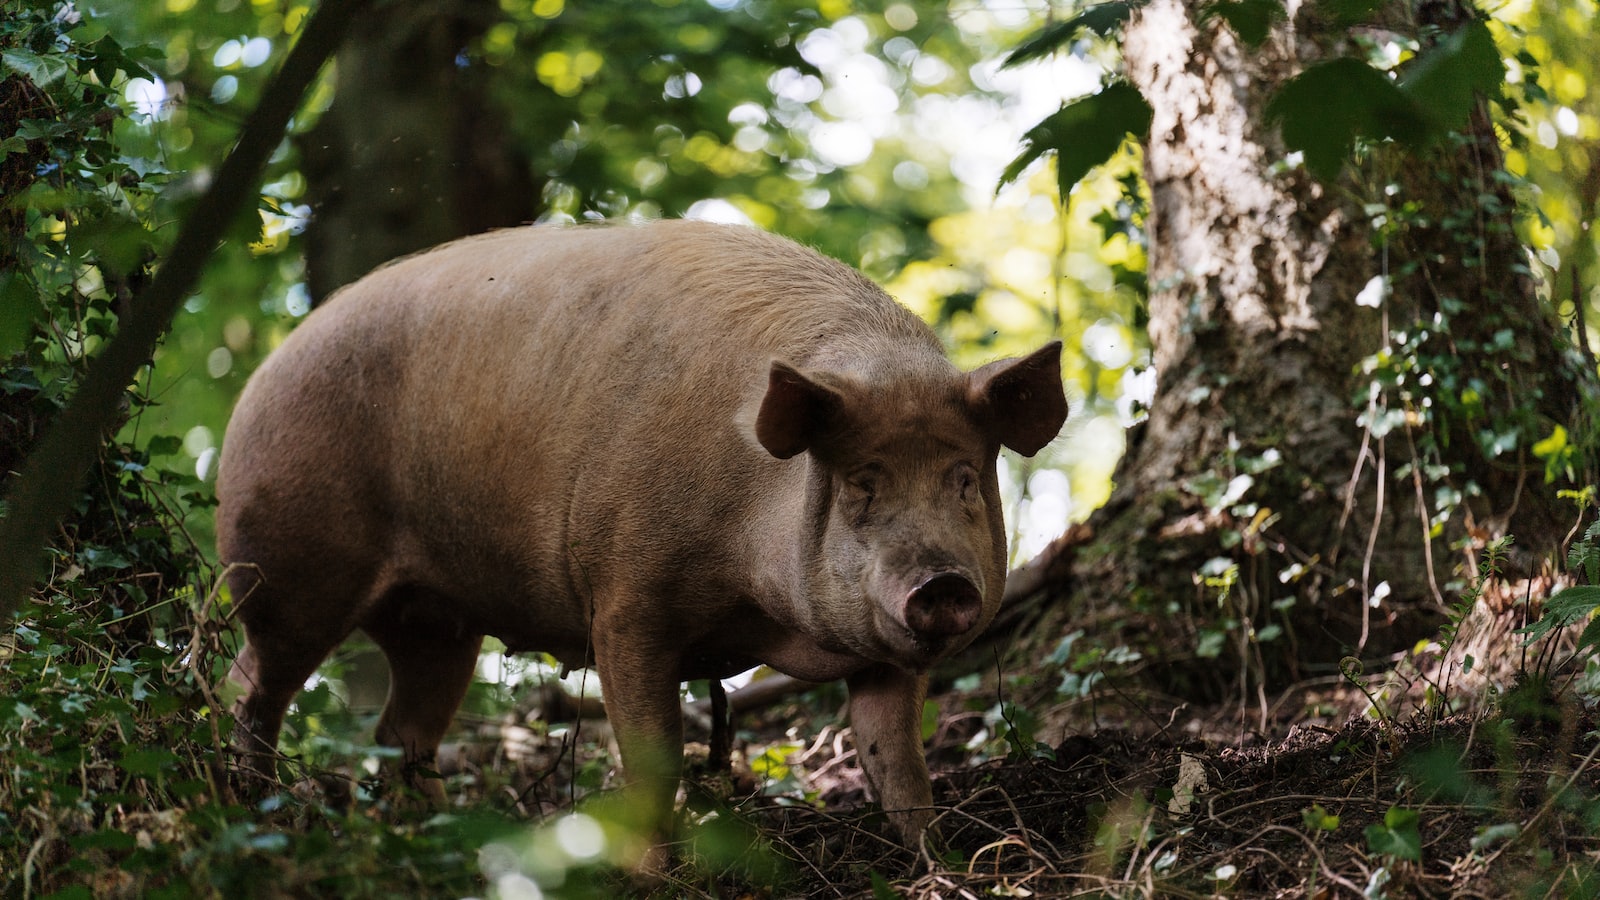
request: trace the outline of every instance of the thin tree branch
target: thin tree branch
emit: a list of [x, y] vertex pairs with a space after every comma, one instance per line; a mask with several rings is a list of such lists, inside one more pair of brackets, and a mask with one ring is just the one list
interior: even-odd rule
[[30, 455], [9, 490], [7, 516], [0, 520], [0, 622], [17, 608], [38, 575], [48, 537], [70, 505], [72, 495], [93, 462], [105, 432], [112, 427], [121, 395], [150, 356], [177, 309], [193, 288], [222, 235], [256, 190], [261, 173], [313, 79], [341, 42], [354, 16], [369, 0], [323, 0], [241, 130], [234, 149], [223, 162], [215, 179], [187, 217], [166, 259], [122, 323], [117, 337], [91, 363], [83, 384]]

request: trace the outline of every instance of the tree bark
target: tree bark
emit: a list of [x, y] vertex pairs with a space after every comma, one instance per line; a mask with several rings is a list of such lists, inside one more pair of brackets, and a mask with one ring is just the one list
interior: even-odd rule
[[[1552, 550], [1573, 522], [1527, 449], [1555, 424], [1575, 421], [1579, 396], [1594, 396], [1595, 382], [1537, 295], [1511, 221], [1514, 201], [1502, 179], [1499, 148], [1484, 110], [1460, 139], [1415, 156], [1391, 147], [1371, 148], [1363, 164], [1326, 186], [1292, 163], [1265, 106], [1287, 79], [1331, 55], [1355, 53], [1347, 31], [1316, 20], [1315, 4], [1305, 4], [1253, 48], [1191, 1], [1151, 0], [1128, 23], [1124, 48], [1127, 71], [1155, 111], [1144, 162], [1149, 191], [1150, 337], [1159, 383], [1147, 421], [1132, 432], [1111, 499], [1063, 551], [1071, 563], [1022, 604], [1054, 624], [1033, 632], [1051, 635], [1082, 626], [1113, 644], [1123, 639], [1153, 659], [1160, 688], [1188, 698], [1210, 698], [1238, 685], [1243, 670], [1259, 685], [1278, 684], [1333, 667], [1347, 653], [1377, 660], [1437, 630], [1474, 547], [1507, 532], [1528, 552], [1513, 562], [1526, 571]], [[1517, 448], [1492, 459], [1480, 449], [1496, 423], [1520, 423]], [[1452, 27], [1462, 8], [1435, 2], [1406, 28]], [[1358, 305], [1356, 297], [1379, 275], [1390, 275], [1392, 288], [1379, 309]], [[1441, 518], [1440, 495], [1464, 498]]]
[[358, 24], [337, 61], [333, 104], [300, 143], [313, 217], [307, 232], [308, 289], [315, 303], [384, 262], [459, 237], [532, 221], [539, 205], [540, 186], [505, 123], [511, 119], [494, 102], [484, 65], [467, 57], [468, 45], [496, 21], [498, 6], [480, 0], [431, 0], [418, 4], [396, 4]]

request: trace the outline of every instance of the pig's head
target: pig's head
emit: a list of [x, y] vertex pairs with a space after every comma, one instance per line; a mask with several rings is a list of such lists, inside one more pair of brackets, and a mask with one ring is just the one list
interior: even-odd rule
[[805, 518], [800, 534], [799, 561], [807, 596], [793, 612], [797, 624], [826, 647], [919, 671], [971, 641], [995, 616], [1003, 594], [1006, 548], [995, 461], [1002, 445], [1030, 457], [1055, 437], [1068, 414], [1059, 371], [1060, 342], [1052, 342], [1029, 356], [995, 362], [965, 374], [944, 363], [870, 374], [773, 362], [755, 423], [755, 437], [768, 453], [783, 460], [806, 453]]

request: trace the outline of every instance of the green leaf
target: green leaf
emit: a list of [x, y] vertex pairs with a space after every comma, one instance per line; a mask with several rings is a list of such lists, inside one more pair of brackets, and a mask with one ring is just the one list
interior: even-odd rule
[[1340, 816], [1329, 813], [1321, 804], [1314, 804], [1310, 807], [1302, 810], [1302, 819], [1307, 831], [1313, 832], [1320, 831], [1332, 831], [1337, 829], [1340, 823]]
[[173, 770], [178, 757], [170, 750], [159, 746], [145, 749], [125, 749], [117, 765], [128, 774], [152, 779], [159, 777], [163, 772]]
[[1124, 25], [1133, 10], [1144, 5], [1145, 0], [1116, 0], [1110, 2], [1093, 5], [1067, 20], [1048, 24], [1031, 35], [1006, 57], [1001, 67], [1008, 68], [1046, 57], [1076, 38], [1078, 32], [1087, 30], [1103, 38], [1111, 36]]
[[43, 88], [65, 77], [69, 71], [67, 63], [61, 58], [54, 56], [43, 56], [26, 50], [13, 48], [0, 51], [0, 58], [8, 68], [22, 74], [38, 87]]
[[1494, 825], [1480, 827], [1470, 843], [1471, 848], [1475, 851], [1481, 851], [1503, 842], [1516, 838], [1521, 832], [1520, 826], [1515, 823], [1502, 823]]
[[1547, 599], [1540, 619], [1532, 624], [1512, 633], [1529, 635], [1523, 645], [1527, 646], [1550, 633], [1591, 614], [1600, 604], [1600, 586], [1578, 586], [1565, 589]]
[[99, 22], [84, 20], [71, 29], [69, 33], [73, 41], [81, 45], [92, 44], [106, 37], [109, 33], [108, 27]]
[[1590, 620], [1576, 642], [1575, 652], [1580, 652], [1586, 649], [1593, 649], [1600, 646], [1600, 618]]
[[134, 565], [123, 553], [111, 548], [95, 546], [87, 546], [80, 552], [79, 557], [88, 568], [116, 569], [125, 569], [130, 568]]
[[25, 278], [17, 272], [0, 273], [0, 359], [8, 358], [25, 347], [34, 330], [35, 324], [43, 318], [44, 309], [37, 294], [28, 284]]
[[1406, 70], [1400, 86], [1426, 118], [1435, 135], [1460, 128], [1466, 121], [1479, 95], [1497, 96], [1505, 76], [1504, 65], [1486, 23], [1481, 20], [1474, 20], [1423, 54]]
[[1282, 0], [1216, 0], [1203, 6], [1201, 10], [1200, 21], [1205, 22], [1212, 18], [1222, 18], [1239, 38], [1251, 47], [1258, 47], [1266, 38], [1274, 21], [1286, 18], [1286, 12]]
[[1067, 105], [1038, 124], [1024, 136], [1024, 151], [1009, 165], [1002, 176], [1000, 188], [1016, 179], [1027, 166], [1046, 153], [1054, 152], [1057, 157], [1057, 173], [1062, 198], [1066, 198], [1074, 185], [1095, 167], [1111, 159], [1129, 133], [1141, 140], [1148, 134], [1153, 113], [1149, 105], [1136, 88], [1123, 81], [1108, 86], [1098, 93]]
[[1339, 58], [1311, 67], [1289, 81], [1267, 105], [1268, 120], [1280, 122], [1282, 136], [1289, 149], [1304, 153], [1307, 168], [1326, 181], [1336, 177], [1358, 138], [1413, 140], [1423, 131], [1414, 102], [1381, 72], [1352, 58]]
[[1549, 476], [1550, 463], [1559, 463], [1572, 456], [1568, 433], [1563, 425], [1555, 423], [1550, 435], [1532, 444], [1531, 451], [1536, 457], [1547, 462], [1547, 481], [1552, 480]]
[[175, 454], [182, 449], [182, 438], [174, 435], [153, 436], [146, 444], [146, 452], [152, 457]]
[[1588, 527], [1582, 540], [1578, 541], [1569, 549], [1567, 561], [1569, 570], [1583, 573], [1591, 584], [1600, 583], [1600, 519]]
[[1413, 861], [1421, 861], [1421, 840], [1418, 825], [1420, 816], [1417, 811], [1392, 806], [1386, 813], [1384, 823], [1369, 825], [1364, 832], [1370, 853], [1383, 854]]

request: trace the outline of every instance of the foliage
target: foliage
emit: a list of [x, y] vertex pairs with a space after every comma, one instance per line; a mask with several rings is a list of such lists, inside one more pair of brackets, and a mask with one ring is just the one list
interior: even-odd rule
[[1325, 180], [1334, 178], [1359, 141], [1396, 140], [1416, 147], [1436, 141], [1463, 127], [1479, 95], [1497, 95], [1505, 72], [1485, 22], [1476, 19], [1416, 59], [1397, 83], [1366, 62], [1346, 56], [1315, 65], [1285, 84], [1268, 108], [1270, 115], [1281, 123], [1283, 138], [1290, 149], [1304, 153], [1308, 168]]
[[[1415, 60], [1398, 83], [1368, 61], [1346, 56], [1312, 65], [1280, 88], [1267, 107], [1270, 118], [1280, 123], [1287, 148], [1305, 154], [1307, 166], [1325, 180], [1336, 176], [1358, 141], [1400, 140], [1415, 145], [1435, 141], [1462, 127], [1479, 94], [1496, 95], [1505, 73], [1486, 23], [1475, 19]], [[1006, 171], [1008, 181], [1045, 152], [1058, 154], [1062, 197], [1092, 168], [1108, 160], [1117, 150], [1124, 131], [1142, 138], [1149, 125], [1149, 108], [1133, 89], [1119, 83], [1062, 108], [1030, 132], [1024, 150]], [[1049, 24], [1024, 41], [1007, 60], [1008, 65], [1037, 60], [1070, 45], [1085, 29], [1103, 38], [1113, 36], [1140, 3], [1118, 1], [1096, 5], [1065, 21]], [[1201, 19], [1219, 18], [1252, 48], [1264, 41], [1271, 22], [1283, 16], [1283, 7], [1272, 0], [1204, 3]], [[1344, 26], [1355, 24], [1354, 10], [1347, 4], [1340, 11]]]
[[[167, 884], [186, 851], [162, 836], [187, 829], [187, 817], [200, 814], [218, 788], [220, 753], [228, 728], [208, 687], [220, 678], [219, 631], [202, 585], [206, 575], [176, 511], [210, 502], [193, 478], [150, 468], [148, 451], [115, 441], [106, 447], [94, 476], [80, 495], [52, 553], [52, 577], [37, 594], [34, 606], [0, 637], [0, 732], [7, 736], [0, 781], [0, 892], [11, 894], [84, 883], [106, 892]], [[37, 368], [14, 360], [0, 372], [0, 420], [6, 424], [6, 449], [15, 451], [64, 401], [36, 378]], [[44, 341], [36, 341], [29, 352], [47, 369], [52, 357]], [[51, 318], [52, 333], [72, 333], [73, 320]]]
[[1024, 138], [1025, 150], [1007, 168], [1002, 176], [1001, 187], [1014, 180], [1025, 168], [1047, 152], [1055, 153], [1060, 196], [1066, 197], [1074, 186], [1092, 169], [1108, 160], [1121, 146], [1126, 135], [1141, 141], [1147, 138], [1152, 112], [1137, 89], [1122, 82], [1106, 87], [1094, 95], [1066, 106], [1031, 129]]
[[[27, 348], [31, 361], [44, 366], [37, 376], [59, 393], [65, 375], [114, 330], [117, 302], [127, 302], [160, 238], [149, 217], [158, 192], [167, 182], [166, 172], [154, 160], [126, 156], [113, 133], [124, 125], [115, 89], [126, 77], [142, 75], [153, 54], [145, 49], [126, 50], [101, 26], [83, 21], [70, 5], [30, 0], [0, 20], [0, 53], [7, 70], [0, 89], [4, 94], [5, 137], [0, 142], [0, 194], [4, 199], [4, 248], [0, 250], [0, 308], [7, 310], [0, 324], [0, 359]], [[71, 338], [49, 353], [31, 344], [46, 326], [47, 313], [61, 317]]]
[[1091, 5], [1075, 15], [1061, 21], [1049, 23], [1022, 41], [1006, 56], [1004, 66], [1017, 66], [1047, 58], [1079, 37], [1081, 32], [1087, 31], [1101, 38], [1109, 38], [1117, 33], [1136, 9], [1143, 4], [1143, 0], [1113, 0]]
[[1570, 547], [1567, 558], [1568, 569], [1574, 578], [1581, 578], [1588, 583], [1566, 587], [1545, 600], [1541, 616], [1537, 621], [1516, 632], [1525, 635], [1524, 647], [1549, 637], [1567, 627], [1582, 622], [1587, 623], [1577, 638], [1573, 653], [1578, 659], [1589, 659], [1600, 646], [1600, 620], [1593, 617], [1595, 610], [1600, 609], [1600, 520], [1590, 523], [1580, 539]]

